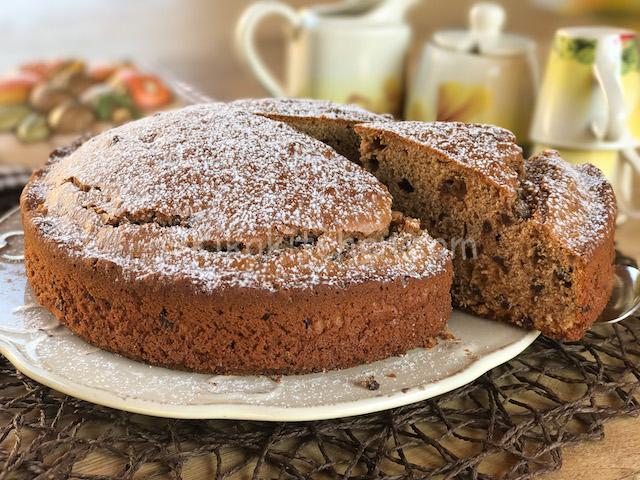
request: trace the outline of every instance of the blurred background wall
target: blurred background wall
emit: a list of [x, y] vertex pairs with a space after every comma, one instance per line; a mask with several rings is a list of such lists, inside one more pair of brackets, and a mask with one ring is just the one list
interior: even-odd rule
[[[3, 0], [0, 9], [0, 27], [4, 43], [0, 57], [0, 71], [5, 71], [19, 62], [45, 57], [75, 55], [92, 59], [115, 59], [126, 58], [163, 67], [180, 79], [190, 82], [208, 94], [225, 100], [241, 92], [240, 96], [259, 96], [265, 94], [248, 71], [239, 64], [232, 45], [233, 31], [238, 15], [252, 2], [248, 0], [61, 0], [47, 2], [40, 0]], [[567, 0], [502, 0], [508, 14], [507, 29], [532, 36], [540, 43], [539, 55], [544, 58], [554, 30], [562, 26], [588, 24], [610, 24], [635, 28], [639, 18], [628, 14], [596, 16], [592, 13], [584, 14], [561, 15], [551, 9], [541, 8], [540, 2], [561, 8]], [[415, 58], [423, 42], [436, 29], [465, 26], [467, 12], [473, 0], [423, 0], [408, 16], [415, 31], [410, 61]], [[260, 36], [269, 65], [280, 65], [282, 50], [275, 47], [282, 42], [284, 33], [278, 21], [265, 23]], [[330, 3], [325, 0], [287, 0], [292, 5], [300, 8], [319, 3]], [[590, 0], [583, 5], [627, 4], [624, 0], [609, 2]]]

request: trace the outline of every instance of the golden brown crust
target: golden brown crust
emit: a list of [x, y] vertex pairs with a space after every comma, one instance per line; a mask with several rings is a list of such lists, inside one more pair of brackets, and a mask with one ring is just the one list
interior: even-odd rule
[[276, 292], [232, 287], [206, 295], [197, 291], [186, 281], [171, 285], [152, 279], [133, 280], [123, 277], [119, 267], [110, 262], [70, 258], [64, 248], [43, 238], [30, 219], [30, 210], [24, 210], [26, 271], [30, 283], [39, 301], [73, 332], [98, 347], [155, 365], [218, 374], [278, 374], [303, 373], [349, 367], [403, 353], [416, 347], [427, 347], [444, 329], [451, 310], [449, 290], [451, 279], [451, 265], [434, 276], [418, 279], [409, 278], [386, 282], [365, 282], [346, 289], [320, 285], [311, 290], [281, 290]]

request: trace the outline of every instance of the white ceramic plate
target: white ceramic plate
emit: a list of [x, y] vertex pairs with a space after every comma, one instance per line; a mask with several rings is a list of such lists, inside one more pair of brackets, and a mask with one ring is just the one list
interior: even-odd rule
[[[263, 376], [216, 376], [190, 373], [149, 366], [98, 349], [84, 342], [56, 321], [54, 317], [36, 303], [26, 280], [21, 259], [22, 247], [21, 225], [18, 213], [14, 212], [0, 220], [0, 351], [24, 374], [63, 393], [112, 408], [161, 417], [211, 419], [247, 419], [277, 421], [296, 421], [335, 418], [368, 413], [408, 404], [439, 395], [469, 383], [488, 370], [509, 360], [521, 352], [537, 338], [539, 332], [527, 331], [458, 312], [453, 313], [448, 327], [457, 340], [443, 341], [433, 349], [416, 349], [404, 355], [353, 368], [316, 374], [271, 378]], [[369, 390], [364, 386], [371, 377], [379, 384], [378, 390]]]

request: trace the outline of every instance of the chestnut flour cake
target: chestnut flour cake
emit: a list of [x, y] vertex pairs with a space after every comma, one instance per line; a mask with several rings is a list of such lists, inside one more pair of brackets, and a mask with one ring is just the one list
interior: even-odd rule
[[597, 318], [607, 303], [613, 284], [614, 235], [616, 204], [612, 188], [598, 169], [591, 165], [569, 165], [553, 151], [544, 152], [525, 161], [513, 135], [504, 129], [486, 125], [473, 125], [451, 122], [385, 122], [356, 126], [356, 132], [362, 137], [361, 158], [365, 166], [387, 185], [394, 199], [394, 207], [408, 215], [420, 218], [432, 236], [445, 240], [453, 255], [454, 269], [453, 298], [457, 306], [483, 316], [506, 320], [525, 327], [533, 327], [552, 337], [571, 340], [580, 338]]
[[202, 372], [229, 373], [299, 373], [346, 367], [383, 358], [432, 343], [443, 330], [450, 312], [451, 264], [448, 251], [419, 227], [419, 222], [391, 210], [392, 199], [386, 187], [373, 176], [326, 145], [281, 122], [217, 105], [201, 105], [149, 117], [105, 132], [78, 146], [54, 153], [45, 167], [35, 172], [21, 196], [27, 276], [38, 300], [72, 331], [96, 346], [153, 364]]

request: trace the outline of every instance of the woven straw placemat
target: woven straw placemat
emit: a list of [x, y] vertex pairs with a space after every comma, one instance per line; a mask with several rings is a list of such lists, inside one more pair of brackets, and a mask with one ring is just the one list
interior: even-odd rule
[[[205, 421], [157, 419], [109, 409], [57, 393], [20, 374], [0, 356], [0, 479], [17, 478], [33, 479], [182, 478], [204, 461], [214, 478], [293, 478], [411, 479], [422, 478], [463, 479], [525, 479], [560, 468], [563, 447], [576, 442], [603, 438], [603, 422], [620, 416], [640, 414], [640, 403], [637, 394], [640, 383], [640, 323], [633, 317], [621, 324], [598, 326], [578, 342], [560, 342], [541, 337], [521, 355], [463, 387], [440, 397], [384, 412], [345, 419], [300, 423], [275, 423], [240, 421]], [[0, 208], [16, 201], [18, 188], [6, 194]]]

